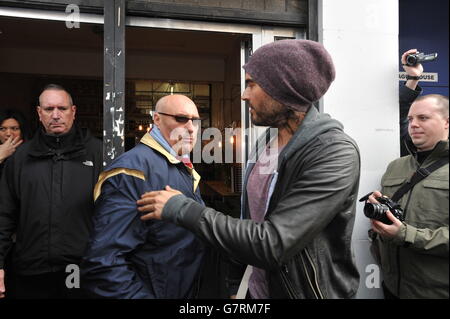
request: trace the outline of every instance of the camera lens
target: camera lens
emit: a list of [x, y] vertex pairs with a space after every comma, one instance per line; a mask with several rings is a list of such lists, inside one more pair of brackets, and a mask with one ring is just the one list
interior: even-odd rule
[[382, 206], [386, 206], [381, 204], [375, 204], [369, 203], [365, 205], [364, 209], [364, 213], [366, 216], [366, 217], [374, 219], [379, 219], [379, 216], [383, 214], [384, 213], [383, 208]]
[[406, 64], [410, 66], [413, 66], [417, 64], [417, 57], [414, 55], [408, 55], [406, 59]]
[[367, 203], [364, 207], [364, 213], [366, 217], [380, 221], [384, 223], [385, 224], [392, 224], [392, 222], [387, 218], [386, 213], [389, 209], [389, 207], [383, 204], [377, 204]]

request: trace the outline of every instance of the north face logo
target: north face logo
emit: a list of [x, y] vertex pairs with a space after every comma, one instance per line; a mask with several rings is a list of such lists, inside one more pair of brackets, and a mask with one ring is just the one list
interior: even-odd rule
[[92, 161], [86, 160], [87, 161], [83, 162], [83, 165], [89, 166], [93, 167], [94, 165]]

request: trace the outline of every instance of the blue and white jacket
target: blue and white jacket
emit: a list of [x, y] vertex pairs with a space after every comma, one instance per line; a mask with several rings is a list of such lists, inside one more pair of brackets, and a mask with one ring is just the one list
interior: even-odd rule
[[94, 229], [81, 267], [82, 277], [82, 286], [93, 296], [108, 298], [194, 298], [197, 292], [199, 275], [204, 255], [204, 245], [189, 231], [173, 224], [161, 221], [140, 221], [141, 214], [137, 209], [136, 202], [144, 192], [163, 189], [167, 184], [199, 203], [203, 204], [198, 187], [200, 177], [192, 167], [184, 164], [174, 156], [156, 128], [143, 137], [137, 146], [120, 156], [102, 172], [94, 191], [95, 206]]

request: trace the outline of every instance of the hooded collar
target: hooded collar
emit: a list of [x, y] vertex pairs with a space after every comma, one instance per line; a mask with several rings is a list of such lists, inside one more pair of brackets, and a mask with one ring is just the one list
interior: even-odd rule
[[311, 106], [306, 115], [303, 121], [288, 143], [285, 148], [285, 152], [284, 156], [287, 158], [294, 153], [299, 149], [303, 147], [318, 136], [330, 130], [335, 129], [343, 131], [343, 125], [338, 121], [334, 119], [328, 114], [324, 113], [320, 113], [314, 106]]
[[73, 126], [69, 132], [60, 135], [48, 134], [41, 128], [32, 140], [30, 151], [30, 156], [41, 157], [53, 157], [57, 159], [66, 159], [81, 155], [81, 154], [85, 149], [84, 145], [86, 140], [89, 138], [89, 133], [87, 130], [83, 130], [77, 127]]
[[[307, 144], [316, 137], [325, 132], [334, 129], [343, 130], [343, 126], [339, 121], [332, 119], [330, 115], [325, 113], [321, 113], [313, 106], [311, 106], [302, 122], [292, 137], [283, 149], [279, 156], [279, 165], [281, 164], [282, 160], [287, 159], [299, 149]], [[251, 162], [260, 155], [268, 141], [270, 136], [270, 128], [258, 139], [256, 146], [253, 150], [251, 156], [249, 157]]]

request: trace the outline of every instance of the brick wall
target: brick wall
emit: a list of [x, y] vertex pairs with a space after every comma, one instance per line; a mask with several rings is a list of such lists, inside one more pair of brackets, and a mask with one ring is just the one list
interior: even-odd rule
[[287, 12], [292, 13], [297, 12], [301, 13], [307, 11], [307, 0], [164, 0], [140, 0], [143, 1], [153, 3], [176, 4], [180, 4], [194, 6], [198, 6], [222, 8], [240, 9], [263, 12], [273, 12], [280, 13]]
[[[126, 0], [127, 4], [127, 13], [131, 15], [170, 18], [188, 19], [227, 22], [234, 22], [256, 24], [296, 26], [304, 26], [308, 25], [308, 0]], [[103, 14], [103, 2], [111, 0], [0, 0], [0, 5], [15, 7], [33, 8], [44, 10], [55, 10], [59, 11], [64, 10], [67, 4], [75, 4], [80, 6], [82, 13], [90, 13]]]

